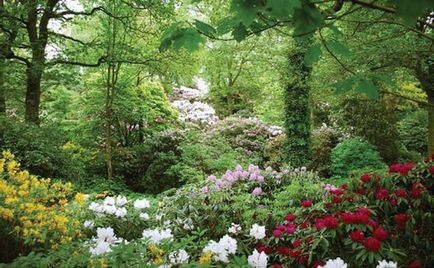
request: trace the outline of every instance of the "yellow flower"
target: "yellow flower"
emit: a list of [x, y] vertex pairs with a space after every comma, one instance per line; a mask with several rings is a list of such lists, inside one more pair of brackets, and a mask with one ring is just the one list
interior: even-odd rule
[[5, 202], [6, 205], [9, 205], [14, 204], [18, 202], [18, 198], [16, 197], [6, 197], [4, 202]]
[[4, 167], [5, 161], [4, 159], [0, 159], [0, 173], [4, 171]]
[[79, 192], [79, 194], [78, 192], [75, 196], [75, 201], [81, 205], [84, 203], [86, 198], [84, 194]]
[[199, 258], [199, 263], [202, 264], [206, 264], [210, 262], [211, 260], [212, 255], [211, 251], [207, 251], [206, 253]]
[[107, 266], [104, 261], [103, 259], [99, 259], [98, 261], [100, 265], [101, 268], [106, 268]]
[[7, 151], [3, 151], [2, 154], [4, 159], [5, 158], [7, 160], [13, 160], [15, 156], [8, 150]]
[[9, 221], [13, 220], [14, 216], [13, 211], [11, 209], [0, 207], [0, 218], [2, 218], [8, 221]]
[[11, 176], [15, 175], [18, 170], [19, 170], [19, 165], [20, 167], [19, 163], [13, 160], [7, 163], [7, 166], [8, 174]]
[[29, 177], [29, 172], [26, 170], [24, 170], [19, 172], [15, 175], [14, 179], [15, 177], [15, 179], [18, 183], [23, 184]]

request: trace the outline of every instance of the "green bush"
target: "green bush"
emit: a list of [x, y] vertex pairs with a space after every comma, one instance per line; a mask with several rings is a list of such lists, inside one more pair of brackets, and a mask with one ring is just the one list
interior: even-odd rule
[[352, 171], [364, 169], [381, 169], [386, 167], [385, 163], [382, 160], [377, 150], [372, 145], [365, 141], [354, 138], [351, 138], [344, 141], [339, 144], [332, 150], [331, 159], [331, 166], [330, 168], [332, 175], [339, 176], [348, 176]]
[[400, 142], [404, 145], [407, 150], [411, 152], [416, 152], [423, 155], [427, 152], [427, 144], [428, 128], [427, 130], [428, 121], [426, 112], [420, 110], [413, 112], [406, 115], [403, 119], [398, 122], [398, 130]]
[[320, 176], [327, 177], [330, 175], [330, 171], [331, 157], [332, 150], [338, 143], [339, 133], [333, 129], [325, 125], [313, 131], [312, 136], [312, 163], [311, 168], [319, 173]]

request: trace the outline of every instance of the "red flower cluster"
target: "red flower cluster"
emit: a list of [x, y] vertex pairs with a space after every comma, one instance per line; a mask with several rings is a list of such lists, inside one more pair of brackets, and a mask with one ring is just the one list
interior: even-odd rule
[[363, 224], [368, 224], [369, 220], [369, 214], [363, 213], [358, 211], [358, 212], [355, 213], [351, 212], [346, 212], [341, 214], [341, 218], [344, 223], [350, 224], [354, 224], [358, 223]]
[[400, 214], [395, 215], [395, 220], [397, 224], [400, 228], [404, 228], [406, 224], [406, 223], [410, 217], [410, 216], [404, 213], [400, 213]]
[[357, 229], [350, 232], [350, 239], [353, 241], [359, 242], [363, 242], [365, 239], [364, 233], [361, 231]]
[[389, 168], [389, 173], [399, 173], [403, 175], [408, 175], [409, 171], [415, 166], [415, 163], [413, 162], [409, 162], [405, 163], [400, 163], [392, 165]]
[[379, 188], [376, 193], [376, 199], [381, 200], [389, 200], [390, 198], [389, 191], [387, 189]]
[[338, 225], [339, 222], [337, 218], [331, 215], [327, 215], [322, 218], [319, 218], [315, 220], [315, 224], [316, 228], [318, 231], [324, 228], [331, 229], [335, 229], [339, 226]]
[[303, 200], [302, 205], [302, 207], [306, 207], [304, 208], [311, 207], [312, 206], [312, 202], [309, 200]]
[[363, 243], [364, 246], [367, 251], [373, 252], [377, 252], [381, 247], [381, 243], [377, 238], [373, 237], [366, 239]]
[[412, 193], [412, 197], [417, 198], [419, 198], [421, 195], [423, 191], [423, 187], [421, 183], [417, 182], [415, 183], [413, 183], [411, 193]]
[[388, 232], [383, 228], [381, 227], [376, 228], [373, 232], [373, 236], [379, 240], [382, 241], [387, 240], [389, 236]]

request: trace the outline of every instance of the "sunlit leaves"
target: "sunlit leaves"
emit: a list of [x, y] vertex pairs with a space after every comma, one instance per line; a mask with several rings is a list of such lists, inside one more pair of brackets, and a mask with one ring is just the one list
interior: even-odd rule
[[301, 8], [301, 5], [299, 0], [268, 0], [267, 3], [266, 7], [269, 13], [277, 19], [282, 20], [286, 20], [291, 17], [293, 13], [295, 8]]
[[197, 29], [198, 30], [202, 33], [203, 33], [208, 36], [211, 36], [215, 34], [216, 33], [216, 29], [210, 25], [204, 22], [197, 20], [195, 20], [194, 24]]

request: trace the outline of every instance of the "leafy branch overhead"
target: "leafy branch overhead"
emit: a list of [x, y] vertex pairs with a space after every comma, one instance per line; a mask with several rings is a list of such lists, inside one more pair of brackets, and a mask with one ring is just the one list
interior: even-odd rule
[[[240, 42], [253, 35], [258, 35], [267, 30], [272, 29], [290, 31], [295, 39], [306, 39], [324, 29], [329, 29], [335, 37], [342, 34], [335, 23], [358, 10], [364, 9], [368, 12], [378, 11], [386, 14], [390, 14], [394, 17], [389, 24], [397, 24], [412, 31], [419, 33], [421, 37], [434, 42], [431, 36], [424, 34], [421, 29], [428, 28], [431, 32], [434, 27], [431, 10], [434, 5], [434, 0], [423, 0], [413, 1], [409, 0], [385, 1], [351, 0], [322, 1], [306, 0], [231, 0], [228, 14], [214, 25], [196, 19], [192, 22], [178, 22], [172, 25], [163, 35], [161, 39], [160, 51], [163, 52], [171, 48], [176, 50], [184, 48], [192, 52], [205, 43], [205, 38], [213, 40], [234, 40]], [[310, 66], [319, 61], [324, 51], [331, 55], [351, 76], [349, 80], [359, 81], [357, 89], [371, 97], [377, 97], [379, 91], [374, 80], [366, 77], [360, 82], [357, 74], [343, 63], [339, 58], [347, 58], [351, 56], [351, 52], [344, 43], [337, 38], [326, 40], [321, 35], [321, 44], [314, 43], [307, 49], [305, 57], [305, 64]], [[198, 4], [202, 0], [193, 0], [191, 4]]]

